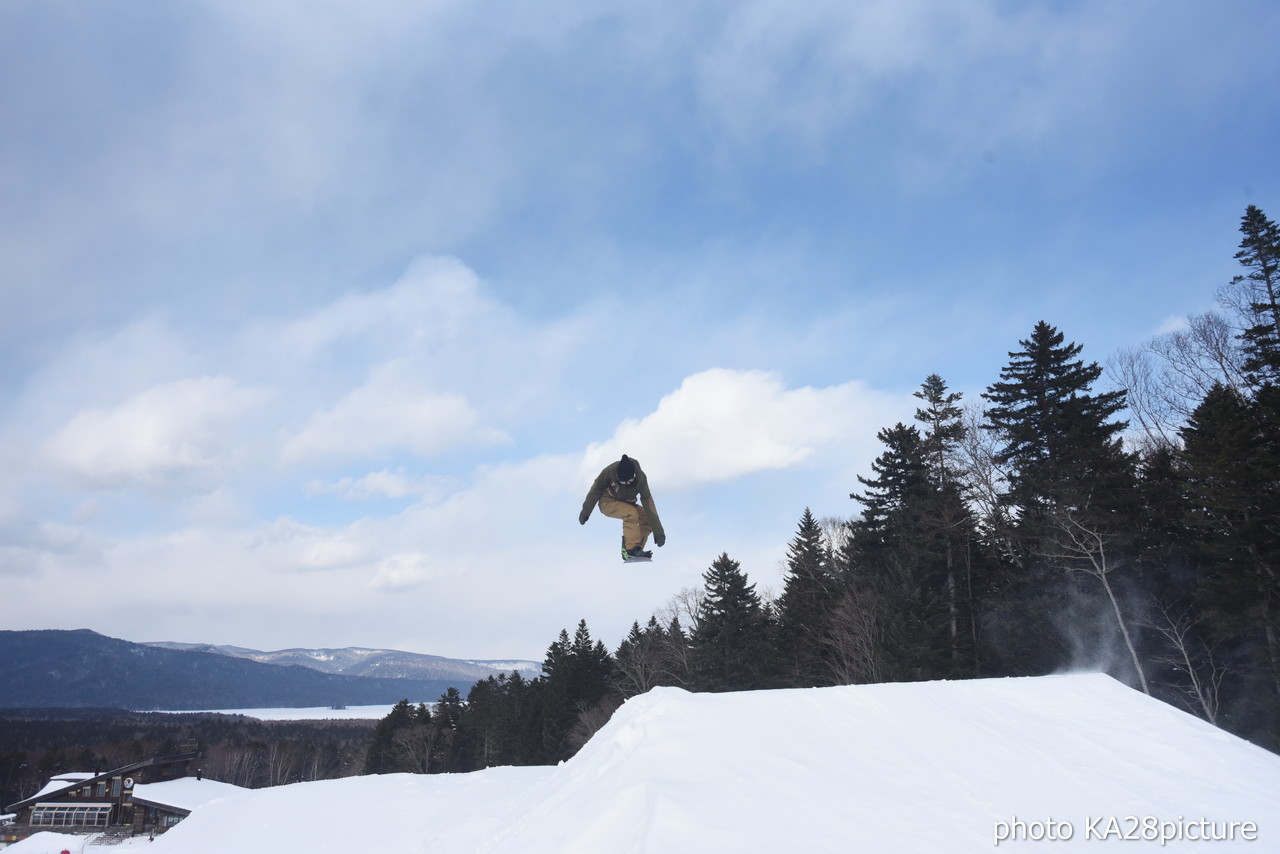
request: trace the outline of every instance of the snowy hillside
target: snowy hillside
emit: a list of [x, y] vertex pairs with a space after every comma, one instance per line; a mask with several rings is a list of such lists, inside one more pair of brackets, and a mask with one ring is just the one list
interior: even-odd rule
[[628, 702], [575, 758], [555, 768], [502, 768], [455, 776], [388, 775], [293, 785], [244, 793], [212, 802], [147, 849], [155, 854], [277, 854], [281, 852], [563, 854], [717, 852], [959, 852], [1075, 849], [1178, 852], [1207, 849], [1187, 838], [1213, 835], [1233, 837], [1207, 846], [1212, 851], [1280, 852], [1280, 758], [1099, 674], [1034, 678], [878, 685], [711, 695], [660, 688]]

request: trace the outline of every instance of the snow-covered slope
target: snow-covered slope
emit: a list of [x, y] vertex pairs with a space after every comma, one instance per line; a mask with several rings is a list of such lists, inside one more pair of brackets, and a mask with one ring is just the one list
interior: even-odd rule
[[[155, 854], [277, 854], [282, 851], [561, 854], [717, 852], [957, 852], [1117, 848], [1123, 851], [1204, 851], [1207, 844], [1186, 839], [1213, 833], [1235, 837], [1208, 847], [1214, 851], [1280, 852], [1280, 758], [1100, 674], [1040, 678], [897, 684], [708, 695], [661, 688], [628, 702], [574, 759], [555, 768], [500, 768], [467, 775], [365, 777], [252, 791], [212, 802], [147, 849]], [[1068, 841], [1032, 841], [1070, 833]]]

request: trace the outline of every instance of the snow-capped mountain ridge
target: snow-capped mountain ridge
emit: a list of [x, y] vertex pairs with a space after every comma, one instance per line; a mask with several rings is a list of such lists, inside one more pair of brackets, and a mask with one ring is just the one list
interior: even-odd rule
[[358, 647], [336, 648], [294, 648], [272, 651], [262, 651], [237, 646], [165, 642], [153, 642], [146, 645], [163, 648], [200, 651], [276, 665], [295, 665], [337, 675], [416, 679], [447, 679], [465, 681], [468, 685], [496, 674], [518, 672], [525, 678], [535, 678], [541, 674], [541, 664], [533, 661], [458, 659], [396, 650]]

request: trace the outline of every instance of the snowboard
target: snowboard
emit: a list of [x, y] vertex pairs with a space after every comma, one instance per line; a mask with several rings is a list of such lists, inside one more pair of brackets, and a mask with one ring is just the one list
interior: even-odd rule
[[622, 551], [622, 558], [625, 563], [644, 562], [649, 562], [652, 560], [651, 556], [630, 556], [624, 548]]

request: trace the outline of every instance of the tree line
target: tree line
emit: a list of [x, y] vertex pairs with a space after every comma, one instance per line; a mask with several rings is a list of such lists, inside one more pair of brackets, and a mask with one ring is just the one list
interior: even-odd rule
[[453, 690], [434, 708], [401, 704], [374, 730], [367, 771], [466, 771], [498, 764], [552, 763], [570, 757], [625, 699], [661, 685], [708, 691], [1047, 674], [1074, 668], [1100, 670], [1271, 749], [1280, 749], [1280, 228], [1252, 205], [1240, 220], [1239, 274], [1218, 291], [1218, 308], [1113, 359], [1106, 369], [1082, 357], [1083, 348], [1048, 322], [1037, 323], [978, 401], [966, 402], [937, 374], [923, 380], [914, 423], [891, 425], [877, 434], [884, 448], [851, 496], [858, 511], [847, 519], [817, 519], [805, 508], [788, 549], [783, 590], [775, 599], [760, 595], [736, 559], [721, 553], [703, 575], [703, 588], [684, 591], [661, 613], [637, 622], [613, 653], [592, 639], [585, 620], [551, 644], [539, 679], [500, 675], [477, 683], [465, 698]]
[[105, 772], [149, 758], [198, 751], [204, 777], [249, 788], [358, 775], [363, 771], [374, 722], [362, 720], [269, 721], [218, 713], [144, 713], [107, 709], [39, 709], [0, 711], [0, 809], [37, 793], [52, 777], [69, 772]]

